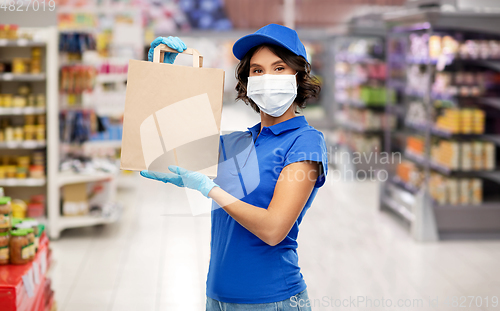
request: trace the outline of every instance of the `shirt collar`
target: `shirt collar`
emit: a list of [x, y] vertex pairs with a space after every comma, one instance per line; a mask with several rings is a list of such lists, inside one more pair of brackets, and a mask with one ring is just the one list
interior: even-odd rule
[[[293, 130], [308, 125], [308, 124], [304, 116], [297, 116], [287, 120], [271, 126], [267, 128], [275, 135], [279, 135], [284, 132], [289, 130]], [[247, 128], [251, 133], [254, 140], [259, 133], [261, 126], [260, 122], [253, 127]]]

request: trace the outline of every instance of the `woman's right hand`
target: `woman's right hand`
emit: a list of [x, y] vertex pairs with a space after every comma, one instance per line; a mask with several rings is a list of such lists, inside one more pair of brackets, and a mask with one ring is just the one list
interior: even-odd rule
[[[151, 42], [151, 46], [149, 50], [148, 56], [148, 60], [152, 62], [153, 60], [154, 49], [160, 44], [164, 44], [173, 49], [181, 53], [187, 48], [186, 44], [180, 39], [176, 37], [169, 36], [168, 38], [164, 37], [158, 37]], [[164, 63], [173, 64], [177, 55], [177, 53], [164, 52]]]

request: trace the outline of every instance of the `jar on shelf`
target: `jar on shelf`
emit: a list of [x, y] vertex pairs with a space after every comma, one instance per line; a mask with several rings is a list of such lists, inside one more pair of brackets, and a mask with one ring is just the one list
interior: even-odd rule
[[24, 58], [16, 57], [12, 59], [12, 73], [17, 74], [25, 74], [27, 71], [26, 59]]
[[9, 244], [10, 238], [9, 233], [10, 232], [6, 231], [4, 232], [0, 232], [0, 265], [5, 265], [9, 263]]
[[9, 197], [0, 197], [0, 232], [3, 232], [8, 231], [11, 227], [11, 219], [12, 215], [11, 198]]
[[16, 166], [11, 165], [7, 165], [6, 168], [6, 178], [16, 178]]
[[28, 226], [33, 229], [34, 237], [34, 246], [35, 250], [37, 250], [39, 245], [39, 240], [40, 234], [39, 225], [38, 221], [32, 218], [27, 218], [22, 222], [24, 223]]
[[18, 166], [17, 169], [16, 177], [19, 179], [26, 179], [27, 177], [28, 169], [29, 168], [25, 167]]
[[16, 218], [23, 219], [26, 217], [27, 205], [24, 201], [20, 200], [13, 200], [11, 204], [12, 206], [12, 216]]
[[14, 40], [18, 39], [18, 25], [14, 25], [12, 24], [10, 25], [6, 25], [8, 26], [7, 31], [7, 39]]
[[21, 107], [21, 108], [26, 106], [27, 104], [27, 98], [24, 96], [17, 95], [13, 97], [13, 99], [12, 103], [13, 107]]
[[13, 141], [14, 139], [14, 128], [9, 126], [10, 127], [6, 127], [4, 131], [5, 140], [6, 142]]
[[29, 244], [28, 233], [26, 229], [19, 229], [11, 231], [11, 236], [9, 246], [10, 244], [10, 263], [16, 265], [25, 264], [29, 262], [31, 253], [31, 247]]
[[3, 101], [3, 107], [10, 108], [8, 107], [12, 107], [12, 94], [3, 94], [3, 98], [2, 103]]
[[45, 99], [45, 95], [43, 94], [38, 94], [36, 97], [36, 106], [39, 107], [45, 107], [46, 105]]
[[6, 25], [2, 24], [0, 24], [0, 39], [7, 39], [7, 36]]
[[45, 125], [43, 124], [36, 126], [36, 139], [39, 141], [44, 141], [45, 139]]
[[22, 141], [23, 139], [23, 133], [24, 135], [23, 128], [21, 127], [15, 127], [14, 130], [14, 141]]
[[5, 179], [6, 177], [6, 173], [5, 166], [1, 165], [0, 166], [0, 179]]
[[44, 170], [44, 166], [40, 165], [31, 165], [29, 169], [29, 173], [31, 178], [43, 178], [45, 177]]
[[34, 125], [25, 125], [24, 128], [24, 140], [35, 140], [36, 136], [36, 134], [35, 129], [36, 129]]
[[29, 244], [28, 243], [29, 253], [29, 259], [32, 260], [34, 259], [36, 251], [35, 240], [35, 235], [34, 230], [32, 226], [32, 222], [30, 221], [22, 221], [21, 223], [17, 224], [16, 228], [18, 228], [15, 230], [24, 230], [26, 231]]
[[34, 107], [35, 105], [35, 95], [31, 94], [29, 94], [28, 97], [27, 106]]

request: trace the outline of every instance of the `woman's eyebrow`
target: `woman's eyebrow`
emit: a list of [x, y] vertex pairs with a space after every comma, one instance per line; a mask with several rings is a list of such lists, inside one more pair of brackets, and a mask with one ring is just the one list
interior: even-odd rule
[[[273, 66], [283, 63], [284, 65], [284, 61], [280, 59], [281, 60], [278, 60], [271, 64], [271, 66]], [[255, 67], [259, 67], [262, 66], [256, 63], [252, 63], [250, 66], [250, 68]]]

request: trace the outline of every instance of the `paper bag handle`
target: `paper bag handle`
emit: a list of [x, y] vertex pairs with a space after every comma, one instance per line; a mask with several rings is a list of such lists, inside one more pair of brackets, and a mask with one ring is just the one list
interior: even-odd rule
[[[153, 62], [158, 63], [163, 63], [164, 55], [165, 52], [178, 53], [180, 53], [176, 50], [172, 49], [166, 45], [164, 44], [160, 44], [154, 49]], [[188, 48], [183, 52], [181, 54], [193, 55], [193, 67], [201, 68], [203, 65], [203, 56], [196, 49], [190, 48]]]

